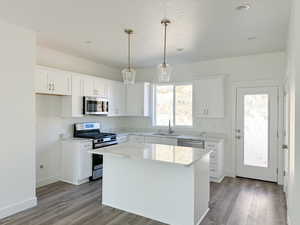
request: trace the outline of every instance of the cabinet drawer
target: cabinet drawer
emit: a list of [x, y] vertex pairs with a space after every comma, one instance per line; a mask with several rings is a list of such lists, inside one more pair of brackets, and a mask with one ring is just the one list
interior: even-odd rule
[[205, 148], [208, 149], [217, 149], [218, 147], [218, 143], [206, 142], [205, 144]]
[[211, 152], [210, 157], [210, 161], [217, 161], [217, 154], [212, 154]]
[[212, 177], [217, 177], [218, 176], [217, 171], [215, 168], [210, 168], [209, 176], [210, 175]]

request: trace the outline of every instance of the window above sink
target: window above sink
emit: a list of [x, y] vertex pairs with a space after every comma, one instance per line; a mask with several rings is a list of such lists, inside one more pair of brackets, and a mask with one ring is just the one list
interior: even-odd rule
[[[193, 87], [192, 83], [186, 83], [184, 84], [159, 84], [154, 87], [154, 99], [153, 110], [154, 114], [153, 121], [153, 125], [159, 127], [167, 127], [170, 119], [172, 127], [193, 127]], [[162, 135], [171, 135], [163, 133]]]

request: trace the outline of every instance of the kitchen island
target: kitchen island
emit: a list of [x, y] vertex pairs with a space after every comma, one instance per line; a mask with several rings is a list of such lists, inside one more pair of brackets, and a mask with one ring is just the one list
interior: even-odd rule
[[202, 220], [208, 211], [209, 193], [209, 152], [196, 148], [166, 145], [129, 142], [125, 143], [93, 150], [89, 152], [95, 154], [99, 154], [103, 155], [103, 171], [102, 204], [172, 225], [198, 225]]

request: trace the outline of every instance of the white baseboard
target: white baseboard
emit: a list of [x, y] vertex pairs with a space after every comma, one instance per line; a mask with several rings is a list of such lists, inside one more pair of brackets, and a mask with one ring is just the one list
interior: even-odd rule
[[199, 220], [199, 221], [195, 224], [200, 225], [203, 220], [209, 211], [211, 209], [208, 208]]
[[223, 181], [224, 177], [223, 175], [222, 177], [218, 178], [210, 177], [210, 182], [221, 183]]
[[25, 200], [8, 206], [1, 208], [0, 209], [0, 219], [2, 219], [9, 216], [17, 213], [22, 211], [33, 207], [37, 205], [37, 199], [35, 196], [34, 198]]
[[49, 184], [54, 183], [60, 180], [59, 179], [59, 178], [52, 176], [54, 177], [49, 177], [41, 180], [37, 182], [36, 187], [41, 187]]

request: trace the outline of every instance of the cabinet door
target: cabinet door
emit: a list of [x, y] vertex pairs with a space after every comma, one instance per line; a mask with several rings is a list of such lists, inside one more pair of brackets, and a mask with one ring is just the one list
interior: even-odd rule
[[86, 96], [94, 96], [94, 78], [90, 76], [86, 75], [82, 75], [83, 85], [83, 95]]
[[52, 86], [52, 94], [61, 95], [71, 95], [71, 74], [67, 72], [55, 70], [49, 70], [48, 73], [48, 81]]
[[210, 78], [199, 80], [194, 82], [194, 101], [195, 113], [196, 117], [217, 118], [223, 118], [224, 116], [224, 81], [223, 77], [219, 77], [215, 78]]
[[49, 93], [50, 89], [50, 87], [48, 83], [47, 72], [47, 71], [40, 68], [37, 68], [35, 72], [35, 92], [38, 93]]
[[90, 146], [87, 144], [86, 143], [82, 143], [80, 148], [79, 157], [79, 167], [78, 180], [81, 180], [89, 178], [92, 174], [92, 154], [88, 153], [89, 147], [91, 151], [91, 144]]
[[101, 78], [94, 78], [94, 91], [93, 95], [102, 97], [107, 98], [108, 96], [108, 80]]
[[72, 99], [71, 106], [66, 106], [72, 108], [72, 113], [71, 111], [72, 117], [82, 117], [83, 115], [83, 105], [84, 87], [84, 77], [79, 75], [73, 75], [72, 78]]
[[130, 116], [143, 116], [144, 114], [144, 83], [142, 83], [138, 84], [128, 85], [126, 89], [126, 114]]
[[110, 81], [108, 85], [109, 89], [108, 93], [109, 105], [109, 116], [120, 116], [125, 115], [125, 86], [122, 82], [116, 81]]
[[212, 87], [210, 101], [207, 102], [208, 108], [208, 113], [209, 117], [218, 118], [222, 118], [225, 116], [224, 107], [225, 109], [224, 103], [225, 99], [224, 97], [225, 93], [224, 88], [224, 79], [222, 78], [217, 78], [219, 79], [214, 79], [210, 86]]

